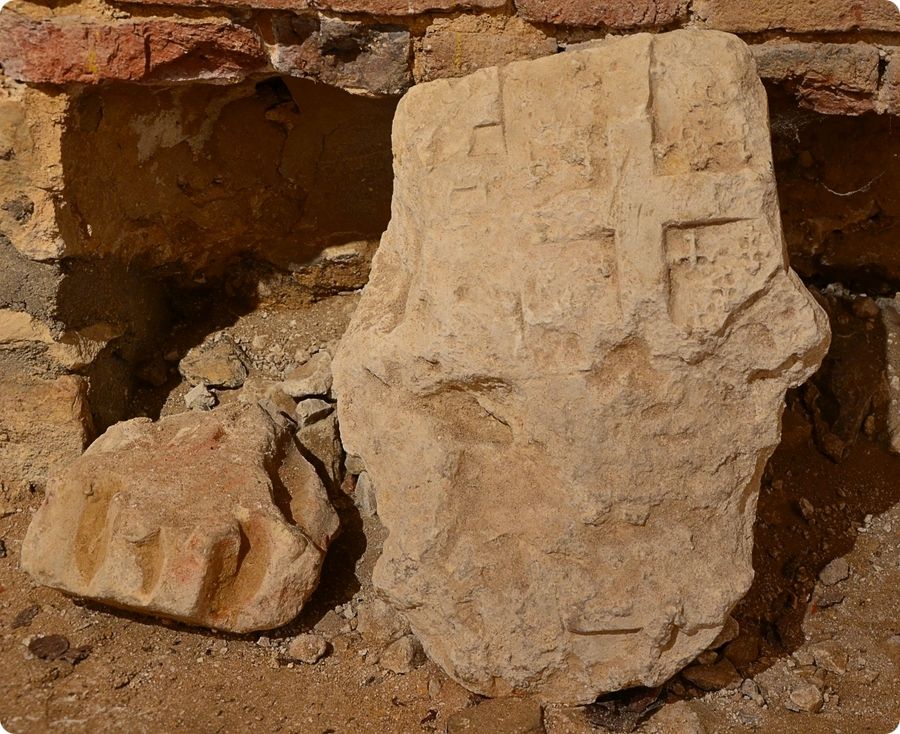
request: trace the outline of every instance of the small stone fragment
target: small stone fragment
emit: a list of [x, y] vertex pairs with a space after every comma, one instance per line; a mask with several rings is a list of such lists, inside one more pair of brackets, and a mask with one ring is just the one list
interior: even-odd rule
[[69, 649], [70, 644], [67, 638], [61, 635], [38, 636], [31, 641], [28, 646], [29, 651], [36, 657], [48, 661], [55, 660], [63, 656]]
[[835, 674], [841, 675], [847, 672], [848, 658], [848, 654], [838, 643], [833, 640], [829, 640], [812, 645], [811, 650], [815, 663], [818, 667]]
[[734, 666], [726, 657], [711, 665], [696, 665], [686, 668], [682, 673], [683, 677], [691, 683], [705, 691], [711, 691], [725, 689], [737, 689], [741, 683], [741, 678]]
[[841, 557], [833, 560], [822, 569], [819, 574], [820, 581], [827, 586], [831, 586], [840, 582], [848, 578], [850, 573], [850, 569], [848, 561], [845, 558]]
[[802, 683], [795, 686], [790, 692], [788, 700], [784, 706], [789, 710], [797, 712], [806, 712], [817, 713], [823, 708], [824, 700], [822, 693], [818, 687], [811, 683]]
[[317, 468], [324, 471], [335, 487], [340, 486], [343, 457], [343, 451], [339, 432], [337, 414], [331, 413], [324, 418], [301, 429], [297, 433], [297, 439]]
[[348, 474], [359, 475], [365, 471], [365, 464], [360, 457], [353, 455], [347, 455], [345, 458], [345, 469]]
[[198, 384], [186, 393], [184, 397], [185, 404], [188, 409], [194, 411], [210, 411], [217, 405], [218, 401], [216, 395], [209, 390], [204, 384]]
[[24, 628], [28, 628], [41, 609], [40, 605], [35, 604], [25, 608], [18, 613], [11, 624], [11, 629]]
[[356, 506], [364, 517], [373, 517], [377, 515], [377, 505], [375, 488], [368, 473], [363, 471], [358, 477], [353, 497]]
[[248, 376], [248, 363], [246, 355], [238, 344], [228, 335], [221, 333], [218, 337], [190, 350], [179, 364], [179, 372], [193, 385], [204, 384], [208, 386], [232, 389], [240, 387]]
[[814, 593], [813, 602], [818, 608], [823, 609], [840, 604], [844, 599], [846, 595], [834, 588], [817, 588]]
[[291, 660], [311, 665], [316, 663], [322, 659], [327, 655], [329, 648], [327, 640], [322, 636], [316, 633], [306, 633], [294, 637], [289, 644], [287, 651], [287, 657]]
[[291, 397], [297, 399], [312, 397], [327, 397], [330, 393], [332, 385], [331, 357], [327, 351], [319, 351], [311, 356], [305, 363], [291, 372], [281, 384], [282, 390]]
[[722, 630], [716, 638], [711, 644], [709, 649], [716, 650], [734, 640], [739, 636], [740, 630], [739, 624], [734, 617], [729, 616], [726, 621], [725, 625]]
[[308, 398], [300, 401], [296, 406], [295, 415], [300, 428], [304, 428], [312, 424], [325, 418], [333, 412], [335, 408], [334, 404], [318, 398]]
[[376, 596], [369, 599], [358, 607], [358, 625], [357, 630], [369, 645], [379, 650], [386, 648], [389, 644], [410, 633], [409, 624], [401, 614], [380, 598]]
[[759, 637], [751, 633], [747, 633], [739, 636], [737, 639], [727, 645], [724, 652], [725, 657], [737, 666], [747, 665], [758, 659], [759, 655]]
[[542, 706], [536, 701], [529, 698], [499, 698], [485, 700], [474, 707], [465, 709], [451, 716], [447, 721], [446, 734], [543, 734], [544, 730]]
[[404, 636], [388, 645], [381, 653], [378, 662], [381, 667], [396, 674], [407, 674], [423, 663], [425, 658], [423, 649], [418, 639], [414, 635], [410, 634]]
[[260, 406], [234, 403], [211, 412], [188, 412], [165, 417], [154, 423], [144, 417], [116, 424], [92, 444], [82, 456], [49, 480], [45, 499], [32, 521], [22, 546], [22, 566], [38, 583], [119, 607], [239, 633], [276, 628], [294, 618], [317, 585], [324, 553], [340, 525], [320, 479], [294, 444], [292, 432], [275, 422]]
[[740, 690], [741, 694], [752, 700], [759, 705], [761, 705], [765, 702], [758, 685], [753, 679], [746, 679], [741, 683]]

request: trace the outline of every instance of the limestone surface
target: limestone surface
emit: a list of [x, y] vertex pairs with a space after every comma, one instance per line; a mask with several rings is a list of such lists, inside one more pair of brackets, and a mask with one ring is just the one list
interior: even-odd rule
[[89, 447], [82, 457], [49, 480], [46, 500], [35, 515], [22, 547], [22, 565], [38, 582], [78, 596], [91, 598], [112, 605], [233, 632], [275, 628], [293, 619], [317, 585], [325, 550], [338, 528], [338, 520], [314, 468], [300, 455], [288, 430], [278, 426], [260, 406], [235, 404], [207, 413], [192, 412], [167, 417], [155, 423], [143, 418], [116, 424]]
[[765, 96], [746, 46], [735, 37], [714, 32], [682, 31], [654, 36], [646, 34], [414, 87], [401, 102], [394, 124], [395, 181], [391, 222], [373, 264], [372, 277], [332, 367], [346, 453], [361, 458], [377, 491], [378, 513], [389, 533], [373, 577], [378, 590], [405, 614], [429, 656], [462, 684], [484, 695], [531, 693], [548, 702], [589, 702], [599, 693], [667, 679], [712, 643], [752, 581], [752, 534], [760, 477], [779, 436], [785, 390], [809, 377], [825, 352], [829, 335], [825, 315], [786, 264], [769, 143]]

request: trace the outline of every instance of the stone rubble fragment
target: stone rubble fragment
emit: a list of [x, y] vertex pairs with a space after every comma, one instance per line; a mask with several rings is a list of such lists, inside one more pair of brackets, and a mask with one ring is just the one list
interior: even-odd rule
[[900, 293], [894, 299], [879, 299], [878, 304], [880, 308], [882, 321], [885, 331], [885, 352], [889, 395], [890, 397], [887, 421], [890, 448], [896, 453], [900, 454]]
[[822, 583], [827, 586], [832, 586], [848, 578], [850, 573], [850, 569], [848, 561], [842, 557], [834, 559], [825, 566], [819, 573], [819, 578]]
[[304, 428], [325, 418], [334, 412], [335, 407], [334, 404], [318, 398], [308, 398], [300, 401], [297, 405], [295, 412], [295, 416], [300, 427]]
[[822, 691], [815, 685], [811, 683], [800, 683], [792, 688], [789, 694], [788, 700], [784, 706], [791, 711], [817, 713], [822, 709], [824, 702]]
[[353, 495], [354, 503], [364, 517], [373, 517], [377, 515], [377, 500], [374, 486], [368, 473], [363, 472], [358, 475]]
[[330, 394], [332, 386], [332, 378], [331, 367], [332, 359], [329, 353], [325, 351], [319, 351], [309, 357], [307, 361], [287, 375], [282, 383], [282, 389], [288, 395], [296, 399], [303, 399], [311, 397], [325, 397]]
[[247, 358], [240, 346], [229, 335], [222, 335], [190, 350], [179, 364], [179, 371], [191, 385], [203, 384], [207, 386], [231, 389], [242, 387], [248, 375]]
[[333, 487], [339, 487], [342, 479], [343, 450], [339, 431], [337, 415], [332, 413], [322, 419], [298, 430], [297, 439], [306, 456], [331, 483]]
[[329, 647], [326, 639], [317, 633], [306, 633], [294, 637], [289, 644], [287, 650], [287, 656], [290, 660], [307, 664], [315, 664], [327, 655]]
[[315, 471], [294, 446], [290, 432], [275, 422], [260, 406], [234, 404], [209, 412], [191, 412], [166, 417], [155, 423], [140, 418], [114, 425], [77, 460], [50, 479], [45, 500], [30, 525], [22, 549], [22, 566], [39, 583], [115, 606], [233, 632], [272, 629], [293, 619], [316, 587], [325, 551], [338, 529], [338, 518]]
[[395, 180], [392, 219], [373, 264], [372, 276], [334, 362], [334, 386], [345, 450], [361, 458], [377, 490], [378, 513], [389, 533], [373, 577], [377, 589], [406, 615], [430, 657], [468, 689], [490, 696], [531, 693], [546, 701], [585, 703], [605, 691], [659, 684], [712, 644], [752, 579], [753, 526], [761, 473], [779, 438], [785, 391], [810, 376], [828, 346], [827, 318], [785, 262], [768, 132], [765, 96], [746, 46], [732, 35], [682, 31], [618, 39], [558, 55], [416, 86], [401, 100], [394, 123]]
[[184, 402], [186, 407], [190, 410], [195, 410], [206, 411], [211, 410], [217, 405], [218, 401], [216, 395], [209, 390], [206, 385], [201, 383], [190, 389], [184, 396]]
[[425, 656], [421, 643], [414, 635], [408, 634], [389, 644], [381, 653], [378, 659], [379, 666], [386, 670], [398, 674], [405, 674], [409, 673], [424, 662]]

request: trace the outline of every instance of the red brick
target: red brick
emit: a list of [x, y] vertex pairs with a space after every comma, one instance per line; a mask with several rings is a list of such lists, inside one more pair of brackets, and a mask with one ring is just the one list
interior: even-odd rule
[[141, 81], [163, 81], [239, 77], [267, 68], [267, 58], [259, 37], [247, 28], [226, 22], [194, 21], [165, 19], [94, 22], [65, 17], [43, 20], [33, 20], [8, 10], [0, 15], [0, 61], [7, 75], [21, 81], [52, 84], [93, 83], [105, 80]]
[[618, 29], [650, 28], [668, 26], [687, 19], [687, 0], [516, 0], [516, 6], [520, 16], [530, 21], [557, 25], [591, 27], [606, 27]]
[[312, 10], [317, 10], [380, 16], [411, 16], [433, 11], [473, 10], [503, 8], [506, 4], [506, 0], [317, 0], [313, 3], [308, 0], [112, 0], [121, 4], [165, 5], [197, 8], [212, 7], [238, 7], [256, 9], [288, 10], [294, 12]]
[[777, 30], [796, 32], [840, 32], [858, 30], [900, 31], [900, 11], [888, 0], [695, 0], [694, 8], [699, 18], [712, 28], [739, 33], [750, 33]]

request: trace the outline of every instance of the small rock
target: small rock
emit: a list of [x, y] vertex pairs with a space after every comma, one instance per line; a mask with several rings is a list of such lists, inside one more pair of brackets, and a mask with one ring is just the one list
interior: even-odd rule
[[394, 673], [401, 674], [409, 673], [424, 662], [424, 652], [420, 642], [414, 635], [409, 634], [404, 636], [388, 645], [381, 654], [379, 660], [379, 665], [384, 669]]
[[741, 679], [734, 666], [726, 657], [712, 665], [694, 665], [687, 668], [682, 672], [683, 677], [694, 685], [703, 690], [710, 691], [724, 689], [737, 689], [741, 683]]
[[710, 665], [716, 662], [719, 658], [718, 653], [714, 650], [707, 650], [702, 653], [697, 657], [696, 661], [703, 665]]
[[725, 657], [737, 666], [747, 665], [755, 661], [759, 656], [759, 638], [754, 634], [748, 633], [738, 637], [738, 638], [727, 645], [724, 652]]
[[348, 474], [358, 475], [365, 471], [366, 469], [365, 465], [361, 457], [353, 455], [347, 455], [345, 461], [345, 469]]
[[809, 667], [814, 665], [815, 661], [813, 654], [808, 648], [801, 648], [793, 652], [792, 657], [800, 667]]
[[247, 357], [238, 344], [229, 335], [221, 335], [215, 340], [201, 345], [190, 350], [179, 364], [179, 372], [193, 385], [205, 384], [209, 386], [233, 389], [242, 386], [248, 375]]
[[323, 419], [329, 415], [334, 411], [334, 404], [318, 398], [309, 398], [300, 401], [296, 407], [295, 414], [299, 427], [303, 428]]
[[814, 685], [810, 683], [803, 683], [794, 687], [789, 694], [789, 699], [785, 706], [788, 710], [799, 712], [810, 712], [815, 713], [821, 710], [824, 702], [822, 692]]
[[811, 649], [816, 665], [824, 670], [841, 675], [847, 672], [848, 658], [847, 653], [833, 640], [818, 643], [812, 646]]
[[209, 411], [217, 405], [218, 401], [217, 397], [203, 384], [198, 384], [186, 393], [184, 397], [185, 406], [190, 410], [194, 410]]
[[335, 487], [340, 486], [343, 451], [341, 444], [336, 414], [332, 413], [321, 420], [299, 430], [296, 438], [305, 450], [305, 454], [318, 469], [324, 469]]
[[544, 734], [542, 706], [532, 699], [509, 698], [486, 699], [474, 707], [465, 709], [451, 716], [447, 721], [446, 730], [447, 734]]
[[428, 679], [427, 690], [429, 698], [433, 700], [438, 698], [442, 689], [442, 684], [438, 677], [433, 675]]
[[739, 690], [740, 690], [741, 694], [752, 700], [759, 705], [761, 705], [765, 702], [758, 685], [751, 679], [745, 679], [742, 683]]
[[710, 650], [716, 650], [738, 638], [740, 631], [740, 627], [738, 621], [729, 615], [722, 630], [709, 647]]
[[297, 635], [290, 643], [287, 650], [287, 657], [291, 660], [311, 665], [316, 663], [322, 659], [328, 654], [329, 646], [327, 640], [319, 634], [313, 633]]
[[324, 397], [330, 394], [332, 384], [331, 363], [331, 356], [326, 352], [322, 351], [314, 354], [302, 365], [291, 372], [281, 384], [283, 392], [296, 399], [311, 397]]
[[373, 517], [377, 515], [377, 506], [375, 488], [368, 473], [364, 471], [358, 477], [353, 496], [354, 502], [362, 515], [366, 517]]
[[410, 628], [405, 618], [388, 604], [378, 597], [373, 597], [358, 608], [358, 631], [369, 645], [378, 649], [383, 649], [393, 642], [406, 635], [410, 634]]
[[11, 624], [11, 629], [24, 628], [28, 628], [41, 609], [40, 605], [35, 604], [25, 608], [18, 613]]
[[272, 640], [267, 636], [263, 635], [258, 638], [256, 642], [257, 645], [264, 648], [268, 648], [272, 646]]
[[833, 588], [817, 589], [813, 597], [813, 603], [818, 607], [822, 609], [840, 604], [845, 598], [844, 594]]
[[61, 635], [55, 635], [40, 636], [36, 637], [29, 643], [28, 648], [31, 653], [37, 658], [48, 661], [59, 659], [69, 650], [70, 644], [67, 638]]
[[819, 575], [820, 581], [827, 586], [831, 586], [848, 578], [850, 571], [849, 564], [845, 558], [836, 558], [823, 568]]

